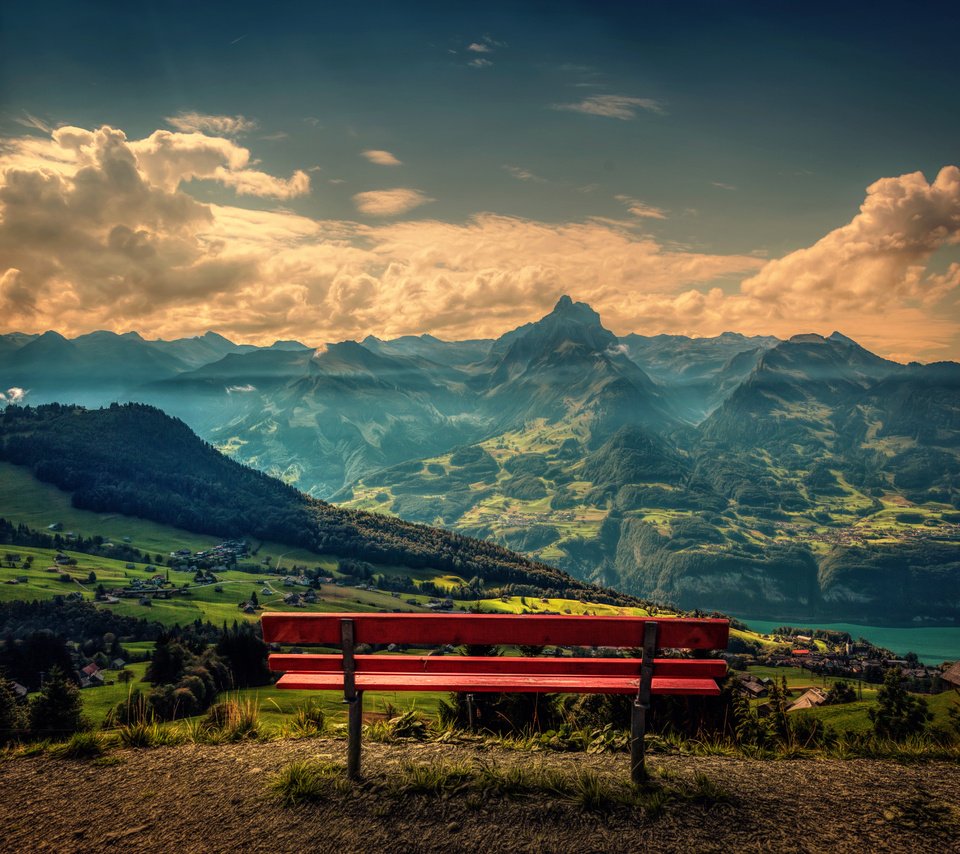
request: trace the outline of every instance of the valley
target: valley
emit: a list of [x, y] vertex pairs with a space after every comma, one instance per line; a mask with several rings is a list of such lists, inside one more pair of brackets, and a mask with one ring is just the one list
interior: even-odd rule
[[493, 340], [446, 342], [427, 335], [310, 346], [287, 341], [265, 348], [241, 347], [216, 336], [165, 342], [102, 333], [69, 341], [49, 334], [10, 340], [0, 372], [1, 381], [28, 390], [23, 401], [63, 400], [72, 393], [52, 383], [49, 352], [81, 359], [94, 378], [98, 362], [138, 348], [144, 351], [121, 378], [85, 385], [82, 399], [104, 405], [116, 398], [149, 402], [186, 422], [198, 434], [233, 459], [343, 508], [417, 522], [494, 542], [592, 584], [683, 608], [719, 609], [774, 620], [908, 626], [922, 624], [956, 625], [960, 596], [960, 367], [954, 363], [904, 365], [877, 357], [845, 336], [798, 335], [787, 341], [728, 333], [715, 337], [613, 335], [590, 307], [564, 296], [551, 313]]

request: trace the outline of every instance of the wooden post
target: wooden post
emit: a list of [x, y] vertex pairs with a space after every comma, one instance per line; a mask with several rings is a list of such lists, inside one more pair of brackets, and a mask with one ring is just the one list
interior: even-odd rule
[[646, 725], [646, 714], [650, 706], [655, 652], [656, 654], [658, 624], [654, 621], [648, 621], [644, 627], [643, 653], [638, 693], [633, 705], [631, 719], [631, 780], [638, 785], [646, 780], [644, 740]]
[[340, 622], [344, 681], [344, 698], [348, 706], [348, 732], [347, 775], [349, 779], [354, 780], [360, 776], [360, 757], [362, 714], [362, 692], [357, 692], [355, 679], [356, 669], [354, 633], [354, 625], [352, 620], [344, 619]]

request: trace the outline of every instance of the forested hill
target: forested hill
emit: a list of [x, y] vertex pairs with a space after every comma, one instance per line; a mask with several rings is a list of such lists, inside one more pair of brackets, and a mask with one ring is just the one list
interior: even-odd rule
[[232, 461], [198, 438], [185, 424], [155, 408], [140, 404], [116, 405], [97, 410], [53, 404], [36, 407], [9, 406], [0, 413], [0, 460], [30, 468], [36, 477], [71, 493], [75, 507], [100, 512], [116, 512], [148, 519], [196, 532], [225, 537], [247, 536], [272, 540], [320, 552], [412, 567], [432, 567], [467, 578], [480, 577], [488, 588], [511, 584], [568, 597], [630, 604], [637, 600], [578, 581], [550, 566], [529, 560], [495, 544], [377, 514], [342, 509], [307, 496], [276, 479]]

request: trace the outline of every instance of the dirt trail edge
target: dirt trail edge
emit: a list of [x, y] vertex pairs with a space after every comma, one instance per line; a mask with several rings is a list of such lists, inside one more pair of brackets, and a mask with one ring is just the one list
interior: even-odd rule
[[[298, 759], [342, 762], [344, 742], [330, 738], [209, 746], [192, 744], [146, 750], [115, 750], [113, 764], [101, 765], [46, 756], [10, 759], [1, 763], [0, 852], [180, 851], [187, 852], [251, 851], [426, 852], [460, 848], [471, 851], [636, 851], [652, 845], [663, 851], [935, 851], [960, 850], [960, 765], [935, 762], [906, 765], [874, 760], [758, 761], [712, 757], [652, 756], [649, 764], [655, 776], [689, 781], [701, 771], [729, 797], [729, 802], [670, 803], [657, 818], [638, 811], [592, 812], [570, 801], [541, 794], [512, 798], [479, 799], [456, 794], [389, 796], [373, 788], [331, 794], [324, 802], [283, 808], [267, 789], [278, 769]], [[364, 745], [364, 769], [372, 779], [383, 778], [404, 761], [488, 762], [503, 766], [540, 764], [572, 773], [582, 767], [623, 780], [628, 773], [626, 756], [518, 752], [450, 744]]]

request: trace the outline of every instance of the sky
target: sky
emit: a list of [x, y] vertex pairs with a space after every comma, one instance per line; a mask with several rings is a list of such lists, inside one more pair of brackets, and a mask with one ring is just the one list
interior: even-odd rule
[[307, 343], [428, 333], [451, 340], [495, 336], [547, 313], [562, 293], [591, 304], [615, 334], [791, 334], [840, 330], [879, 354], [901, 360], [960, 359], [960, 79], [955, 40], [960, 17], [956, 3], [678, 2], [537, 3], [94, 3], [73, 1], [0, 6], [0, 332], [57, 330], [71, 336], [101, 328], [167, 338], [214, 332], [255, 344], [294, 337]]

